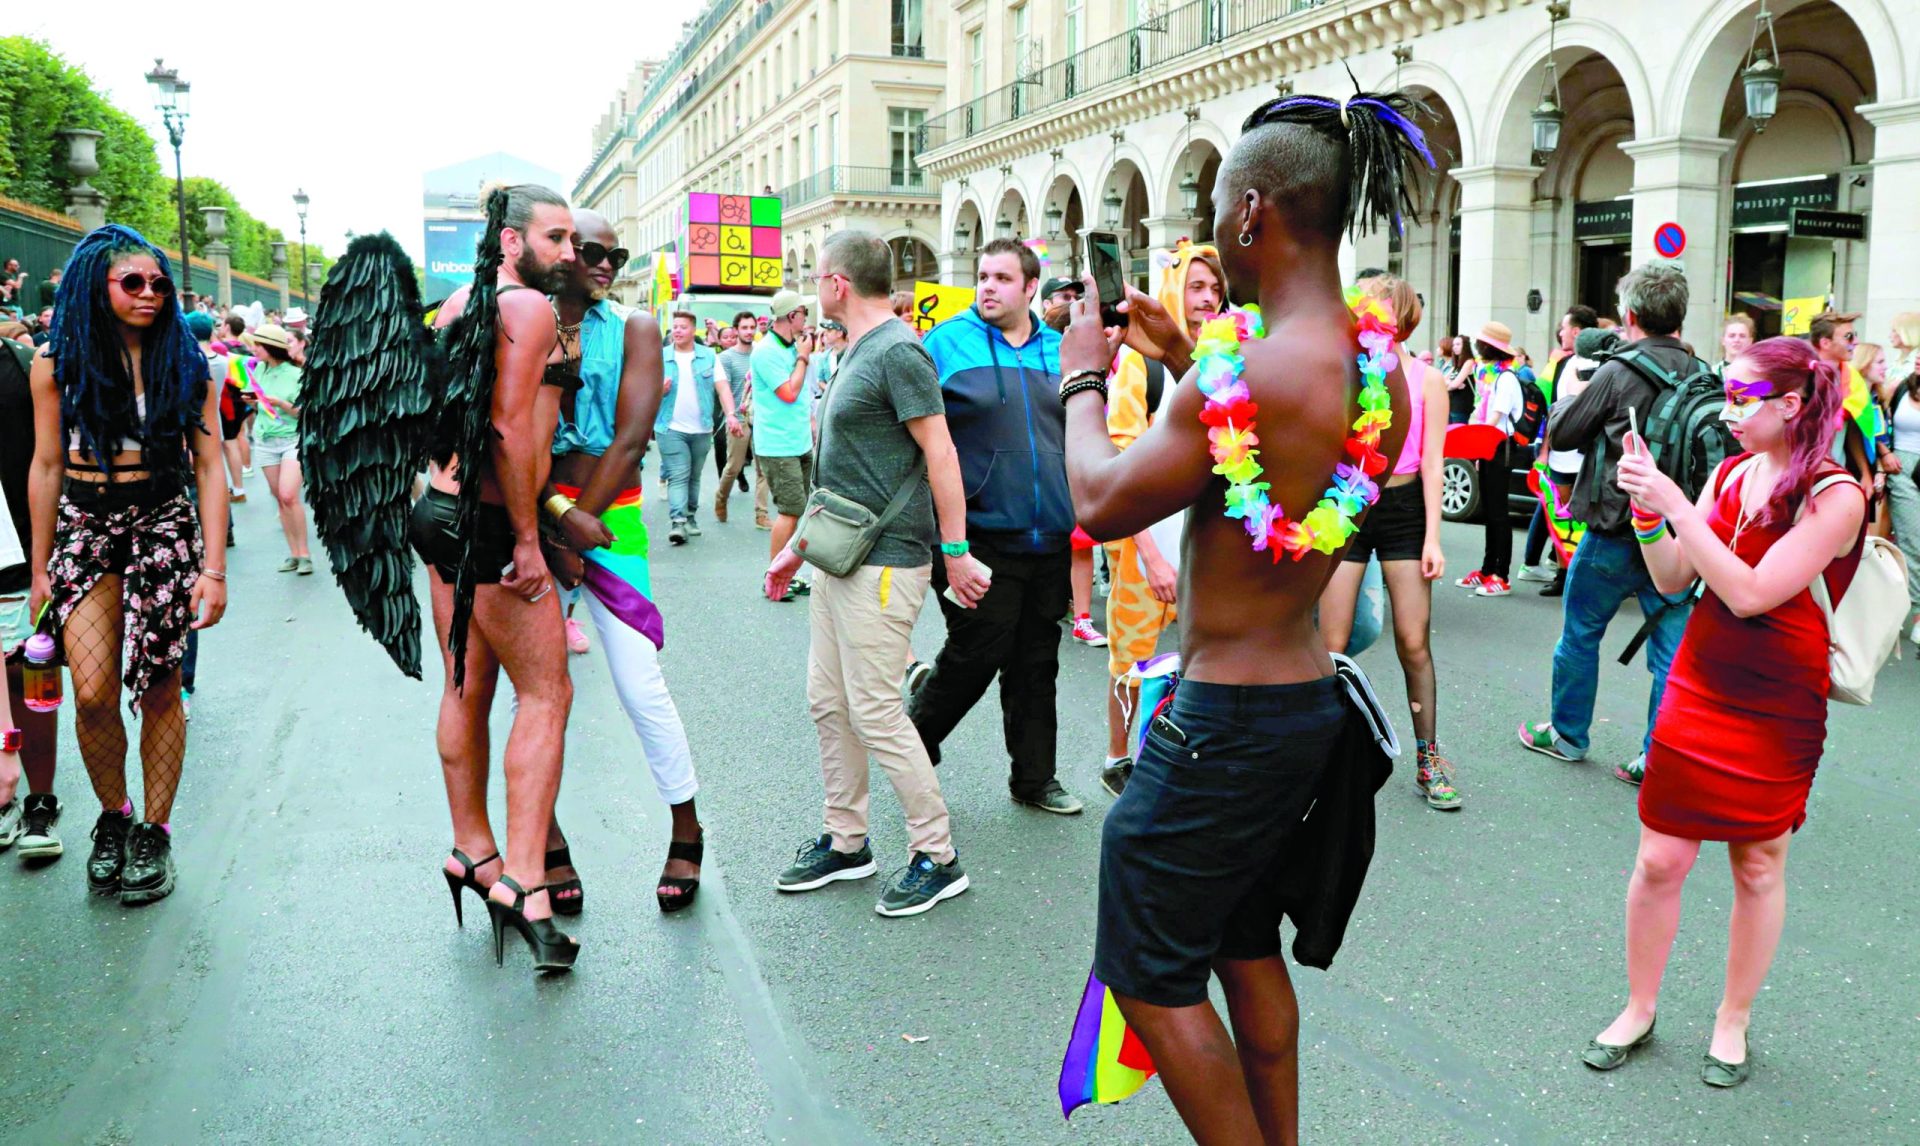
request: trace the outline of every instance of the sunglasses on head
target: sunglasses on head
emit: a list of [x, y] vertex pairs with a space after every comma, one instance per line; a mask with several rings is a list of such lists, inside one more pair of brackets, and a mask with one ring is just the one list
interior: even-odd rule
[[582, 262], [589, 267], [605, 261], [616, 274], [630, 259], [630, 253], [627, 249], [618, 247], [609, 248], [599, 243], [590, 241], [577, 244], [576, 249]]
[[163, 275], [146, 275], [140, 272], [129, 272], [114, 280], [127, 295], [138, 297], [150, 287], [157, 296], [168, 297], [173, 295], [175, 288], [171, 279]]

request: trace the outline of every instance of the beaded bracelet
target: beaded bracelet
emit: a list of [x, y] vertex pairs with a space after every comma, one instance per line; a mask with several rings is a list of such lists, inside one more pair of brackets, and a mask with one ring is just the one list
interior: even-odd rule
[[1635, 517], [1633, 526], [1636, 538], [1641, 545], [1651, 545], [1670, 533], [1668, 523], [1664, 517], [1657, 517], [1649, 520]]
[[1098, 392], [1104, 403], [1108, 397], [1108, 386], [1103, 376], [1096, 376], [1089, 374], [1075, 376], [1077, 380], [1071, 381], [1061, 387], [1060, 400], [1064, 407], [1075, 394], [1092, 391]]

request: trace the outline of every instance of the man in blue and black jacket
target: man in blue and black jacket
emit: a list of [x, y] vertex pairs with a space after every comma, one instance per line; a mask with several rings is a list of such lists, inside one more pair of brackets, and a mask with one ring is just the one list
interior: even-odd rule
[[[1061, 619], [1069, 611], [1072, 514], [1064, 463], [1064, 415], [1059, 399], [1058, 335], [1031, 311], [1041, 269], [1034, 251], [1008, 238], [984, 246], [980, 256], [975, 306], [932, 329], [923, 340], [937, 367], [967, 496], [967, 540], [964, 544], [992, 573], [991, 587], [975, 608], [962, 608], [940, 597], [949, 635], [928, 676], [910, 671], [909, 682], [918, 680], [909, 713], [936, 765], [941, 743], [999, 675], [1005, 744], [1011, 759], [1010, 791], [1015, 801], [1058, 814], [1077, 814], [1083, 807], [1056, 779], [1056, 686]], [[943, 566], [934, 563], [935, 589], [946, 590]]]

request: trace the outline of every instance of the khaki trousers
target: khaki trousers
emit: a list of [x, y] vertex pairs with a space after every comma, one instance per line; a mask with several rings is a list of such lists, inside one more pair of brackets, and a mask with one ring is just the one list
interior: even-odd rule
[[[752, 439], [752, 421], [750, 413], [738, 417], [746, 432], [740, 438], [727, 434], [726, 463], [716, 494], [716, 517], [723, 517], [727, 510], [734, 484], [745, 468]], [[755, 509], [757, 517], [766, 517], [768, 510], [768, 491], [756, 461], [753, 488]]]
[[845, 578], [815, 573], [811, 597], [811, 646], [807, 694], [819, 741], [825, 793], [824, 827], [837, 851], [853, 852], [865, 844], [868, 832], [870, 756], [885, 770], [906, 815], [911, 849], [944, 864], [954, 858], [949, 816], [930, 758], [905, 709], [900, 683], [910, 655], [910, 637], [931, 579], [931, 565], [908, 569], [867, 565]]

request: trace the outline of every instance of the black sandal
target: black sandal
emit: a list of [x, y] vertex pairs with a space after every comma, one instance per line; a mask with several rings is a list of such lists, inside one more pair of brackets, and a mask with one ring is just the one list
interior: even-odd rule
[[465, 868], [463, 875], [457, 875], [442, 868], [442, 873], [448, 885], [453, 901], [457, 925], [464, 928], [461, 888], [469, 889], [486, 901], [489, 888], [477, 882], [475, 876], [478, 868], [501, 858], [498, 852], [488, 858], [475, 862], [468, 857], [460, 850], [456, 848], [451, 850], [451, 856]]
[[[583, 911], [584, 893], [581, 880], [577, 877], [561, 882], [548, 884], [553, 912], [558, 915], [579, 915]], [[550, 871], [557, 867], [572, 866], [569, 845], [546, 852], [545, 861], [546, 869]], [[562, 895], [569, 891], [572, 895]]]
[[[666, 876], [663, 871], [656, 890], [656, 899], [662, 913], [673, 913], [691, 906], [696, 898], [700, 882], [699, 877], [683, 878]], [[699, 839], [692, 842], [670, 841], [667, 861], [681, 860], [698, 866], [702, 864], [704, 851], [704, 830], [702, 826]], [[660, 888], [674, 889], [674, 894], [663, 893]]]
[[578, 942], [557, 928], [550, 918], [528, 919], [524, 913], [525, 899], [532, 893], [544, 889], [546, 884], [525, 889], [509, 876], [503, 875], [497, 884], [515, 892], [514, 903], [510, 906], [488, 897], [487, 903], [492, 926], [497, 965], [504, 965], [505, 928], [510, 924], [527, 943], [533, 955], [535, 970], [539, 972], [567, 971], [571, 969], [580, 951]]

